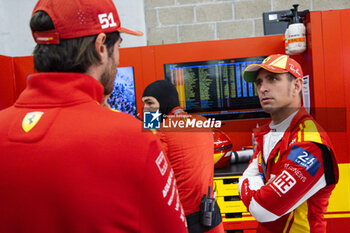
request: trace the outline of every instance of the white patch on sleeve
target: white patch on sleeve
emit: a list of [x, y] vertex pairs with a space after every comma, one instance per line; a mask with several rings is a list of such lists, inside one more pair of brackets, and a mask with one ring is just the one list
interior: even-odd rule
[[253, 198], [252, 199], [249, 206], [249, 211], [254, 218], [259, 222], [270, 222], [275, 220], [279, 218], [281, 216], [278, 216], [269, 211], [264, 208]]
[[252, 190], [256, 191], [260, 189], [260, 188], [265, 185], [264, 184], [262, 180], [260, 175], [252, 177], [250, 177], [248, 178], [249, 182], [249, 189]]
[[252, 160], [252, 161], [244, 172], [242, 176], [244, 177], [245, 176], [252, 176], [259, 175], [258, 162], [258, 157]]
[[[238, 188], [239, 192], [241, 190], [241, 186], [244, 180], [249, 178], [250, 177], [254, 177], [259, 176], [260, 180], [261, 180], [258, 168], [258, 158], [256, 158], [252, 160], [252, 161], [242, 175], [239, 179]], [[250, 180], [249, 181], [250, 183]]]

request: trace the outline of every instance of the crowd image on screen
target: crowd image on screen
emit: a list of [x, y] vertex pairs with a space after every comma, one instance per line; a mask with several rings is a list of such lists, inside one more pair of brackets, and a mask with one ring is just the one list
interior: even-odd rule
[[136, 109], [135, 90], [133, 72], [133, 67], [122, 67], [117, 69], [118, 70], [114, 85], [114, 89], [111, 94], [108, 100], [108, 103], [111, 107], [113, 109], [130, 114], [136, 117]]

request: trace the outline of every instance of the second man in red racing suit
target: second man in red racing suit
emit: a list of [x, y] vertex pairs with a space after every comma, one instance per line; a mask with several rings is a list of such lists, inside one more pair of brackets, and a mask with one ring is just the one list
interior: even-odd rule
[[[257, 149], [248, 167], [240, 179], [239, 185], [240, 195], [242, 200], [247, 207], [249, 211], [259, 222], [258, 232], [324, 232], [326, 227], [323, 215], [326, 211], [328, 204], [328, 200], [338, 178], [338, 172], [334, 156], [333, 148], [329, 141], [328, 137], [320, 127], [311, 117], [303, 107], [293, 118], [289, 127], [284, 134], [283, 138], [273, 147], [266, 164], [263, 157], [264, 137], [271, 130], [268, 125], [262, 127], [255, 134], [257, 142]], [[264, 165], [267, 169], [264, 175]]]
[[243, 74], [244, 79], [249, 82], [255, 82], [260, 102], [264, 111], [270, 114], [272, 120], [270, 124], [262, 127], [254, 134], [257, 141], [257, 149], [248, 167], [239, 180], [239, 187], [240, 197], [250, 213], [259, 223], [257, 233], [276, 233], [287, 232], [292, 233], [308, 232], [317, 233], [326, 232], [326, 224], [324, 217], [328, 204], [329, 197], [338, 180], [338, 169], [334, 154], [334, 150], [326, 133], [305, 110], [301, 103], [302, 78], [303, 76], [300, 64], [286, 55], [270, 55], [260, 64], [253, 64], [247, 67]]

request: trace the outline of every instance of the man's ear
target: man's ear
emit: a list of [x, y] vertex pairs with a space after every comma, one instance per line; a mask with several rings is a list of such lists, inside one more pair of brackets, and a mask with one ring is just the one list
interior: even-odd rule
[[95, 47], [96, 51], [99, 56], [100, 62], [103, 63], [108, 56], [108, 53], [106, 45], [104, 43], [106, 39], [106, 34], [104, 33], [99, 33], [95, 41]]
[[303, 80], [299, 78], [297, 78], [296, 80], [295, 78], [294, 85], [294, 89], [296, 94], [299, 95], [299, 94], [302, 90], [303, 82]]

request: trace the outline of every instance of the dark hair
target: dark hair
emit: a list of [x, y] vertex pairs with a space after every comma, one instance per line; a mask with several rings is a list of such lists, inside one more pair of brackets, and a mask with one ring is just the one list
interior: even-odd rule
[[[90, 66], [94, 64], [100, 64], [100, 58], [95, 48], [95, 42], [97, 35], [89, 36], [71, 39], [61, 39], [59, 44], [37, 44], [33, 52], [34, 60], [34, 68], [40, 72], [72, 72], [85, 73]], [[32, 31], [46, 31], [55, 29], [53, 22], [49, 15], [43, 11], [38, 11], [31, 17], [30, 26]], [[107, 47], [108, 55], [112, 56], [114, 49], [114, 45], [120, 37], [118, 30], [117, 32], [106, 33], [106, 39], [104, 43]]]

